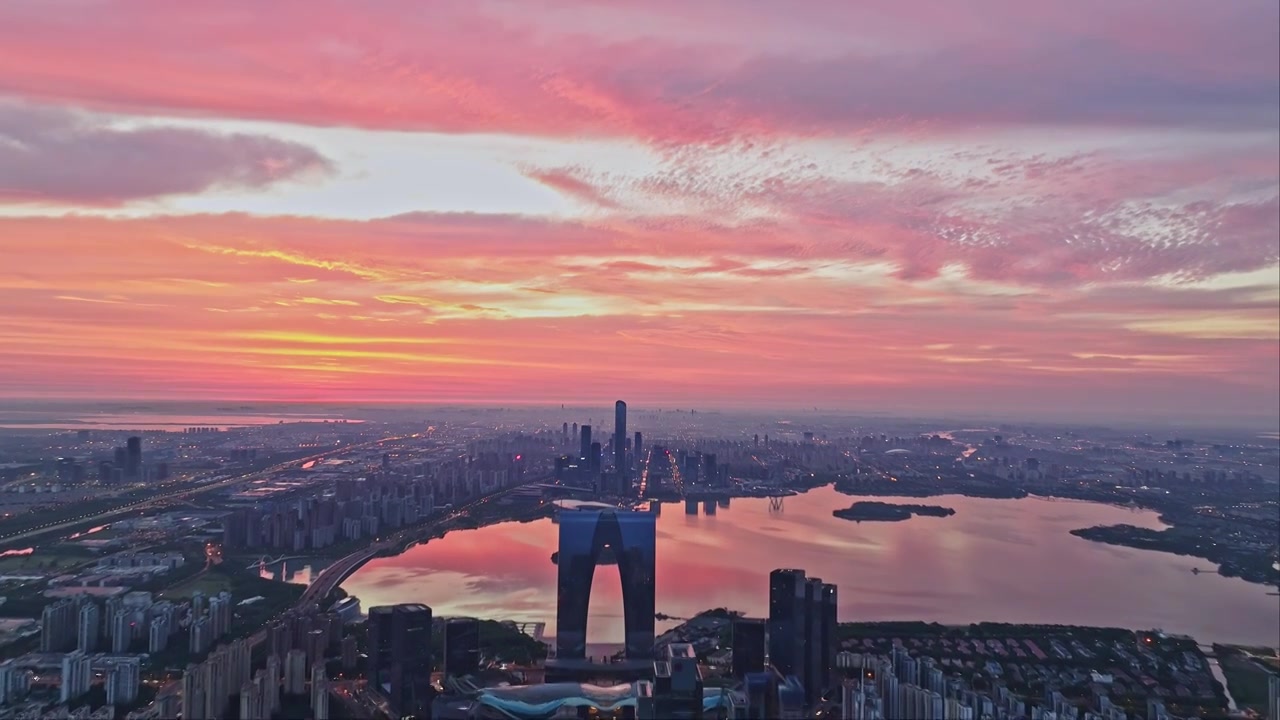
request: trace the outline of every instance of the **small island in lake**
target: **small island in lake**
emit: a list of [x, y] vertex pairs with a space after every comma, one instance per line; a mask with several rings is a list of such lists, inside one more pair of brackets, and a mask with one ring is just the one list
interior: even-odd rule
[[886, 521], [890, 522], [907, 520], [916, 515], [939, 517], [945, 517], [955, 514], [955, 509], [941, 506], [928, 505], [896, 504], [872, 501], [854, 502], [849, 508], [834, 510], [832, 514], [836, 517], [854, 521]]

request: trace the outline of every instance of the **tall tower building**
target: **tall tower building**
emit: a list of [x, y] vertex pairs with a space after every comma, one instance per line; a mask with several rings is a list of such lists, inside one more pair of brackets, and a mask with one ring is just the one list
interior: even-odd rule
[[796, 569], [776, 569], [770, 573], [769, 628], [769, 658], [774, 668], [785, 677], [791, 675], [802, 676], [804, 667], [803, 652], [805, 637], [805, 590], [806, 580], [804, 571]]
[[806, 703], [810, 705], [816, 703], [826, 685], [826, 681], [823, 677], [823, 648], [822, 595], [824, 584], [820, 578], [808, 578], [805, 583], [804, 596], [804, 636], [803, 647], [804, 653], [802, 682], [804, 686]]
[[837, 589], [836, 585], [829, 583], [824, 583], [821, 590], [821, 634], [822, 668], [821, 680], [828, 687], [834, 687], [836, 680], [836, 670], [835, 659], [838, 648], [837, 636], [838, 628], [838, 620]]
[[740, 679], [751, 673], [765, 672], [766, 642], [766, 622], [762, 619], [739, 618], [734, 619], [732, 623], [732, 671], [734, 679]]
[[644, 461], [642, 438], [642, 434], [639, 430], [634, 433], [633, 451], [634, 457], [634, 464], [638, 469]]
[[477, 674], [479, 667], [479, 621], [474, 618], [452, 618], [444, 625], [444, 675], [460, 677]]
[[371, 607], [369, 614], [369, 681], [388, 699], [392, 709], [401, 715], [425, 715], [431, 703], [431, 643], [432, 609], [420, 604]]
[[625, 401], [619, 400], [615, 402], [615, 426], [613, 448], [615, 470], [624, 481], [628, 476], [626, 460], [626, 413], [627, 407]]
[[591, 458], [592, 436], [592, 426], [585, 424], [581, 426], [580, 441], [580, 459], [587, 462], [589, 467]]
[[127, 439], [126, 452], [126, 475], [133, 478], [138, 478], [140, 474], [142, 462], [142, 451], [141, 438], [137, 436], [132, 436]]

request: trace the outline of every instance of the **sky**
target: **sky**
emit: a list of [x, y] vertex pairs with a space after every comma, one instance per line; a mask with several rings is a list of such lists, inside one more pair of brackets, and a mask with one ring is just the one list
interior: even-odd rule
[[1006, 0], [437, 0], [219, 0], [10, 0], [0, 4], [0, 399], [130, 399], [517, 404], [599, 402], [622, 396], [637, 406], [810, 408], [864, 412], [966, 412], [1016, 417], [1183, 418], [1276, 429], [1280, 404], [1280, 7], [1274, 0], [1080, 0], [1065, 4]]

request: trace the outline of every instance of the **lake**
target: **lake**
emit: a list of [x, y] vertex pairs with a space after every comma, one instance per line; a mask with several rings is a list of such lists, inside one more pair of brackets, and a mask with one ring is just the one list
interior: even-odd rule
[[[849, 522], [830, 515], [855, 500], [827, 486], [785, 499], [775, 510], [768, 499], [736, 498], [713, 514], [688, 515], [684, 504], [664, 504], [657, 525], [657, 611], [684, 618], [708, 608], [725, 607], [756, 616], [767, 615], [769, 571], [794, 566], [838, 585], [841, 621], [919, 620], [955, 624], [983, 621], [1113, 626], [1191, 634], [1201, 641], [1280, 646], [1280, 598], [1266, 595], [1270, 588], [1191, 569], [1214, 569], [1206, 560], [1100, 544], [1070, 535], [1069, 530], [1099, 524], [1125, 523], [1148, 528], [1163, 528], [1155, 513], [1084, 502], [1035, 498], [1000, 500], [945, 496], [927, 499], [875, 498], [889, 502], [928, 503], [955, 508], [954, 517], [918, 517], [902, 522]], [[549, 557], [556, 548], [558, 526], [545, 519], [523, 524], [508, 523], [454, 532], [391, 558], [375, 558], [343, 583], [343, 589], [359, 597], [364, 607], [417, 601], [431, 606], [436, 614], [547, 623], [548, 637], [555, 631], [556, 569]], [[622, 637], [621, 591], [616, 567], [600, 567], [595, 577], [588, 632], [591, 643], [618, 643]]]

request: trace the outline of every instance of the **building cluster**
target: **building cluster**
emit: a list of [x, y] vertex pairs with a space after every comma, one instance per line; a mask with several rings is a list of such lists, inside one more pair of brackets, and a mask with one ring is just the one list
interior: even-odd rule
[[270, 550], [293, 552], [326, 548], [336, 543], [362, 540], [422, 521], [440, 507], [470, 500], [522, 482], [526, 471], [525, 455], [512, 447], [521, 445], [520, 438], [495, 443], [503, 449], [488, 449], [482, 442], [468, 455], [443, 461], [394, 465], [391, 457], [385, 454], [376, 470], [353, 469], [349, 472], [328, 469], [321, 472], [334, 475], [330, 490], [318, 495], [263, 501], [251, 496], [223, 518], [223, 550]]
[[637, 431], [632, 438], [627, 435], [627, 407], [625, 401], [619, 400], [615, 403], [614, 430], [605, 443], [603, 437], [594, 436], [592, 425], [573, 423], [572, 428], [567, 422], [562, 426], [561, 445], [569, 451], [555, 460], [554, 476], [557, 482], [573, 487], [590, 488], [603, 495], [623, 496], [630, 495], [637, 467], [644, 461], [643, 434]]
[[[230, 632], [233, 614], [232, 594], [224, 591], [208, 598], [198, 591], [187, 602], [155, 601], [150, 592], [134, 591], [112, 594], [102, 601], [86, 593], [58, 599], [45, 606], [40, 617], [39, 650], [0, 663], [0, 706], [21, 707], [20, 712], [42, 712], [53, 700], [64, 705], [80, 700], [96, 684], [102, 684], [109, 706], [126, 709], [138, 703], [143, 655], [155, 657], [169, 649], [178, 633], [188, 632], [190, 653], [203, 654]], [[129, 563], [164, 564], [167, 554], [127, 553], [100, 561], [128, 568]], [[222, 662], [222, 648], [210, 655], [211, 661]], [[248, 646], [232, 644], [232, 650]]]
[[100, 605], [91, 596], [83, 595], [58, 600], [45, 606], [41, 618], [40, 651], [46, 653], [66, 652], [76, 650], [89, 654], [101, 651], [118, 655], [133, 652], [160, 652], [167, 646], [169, 637], [178, 631], [180, 621], [186, 609], [169, 601], [154, 602], [149, 592], [129, 592], [109, 597]]

